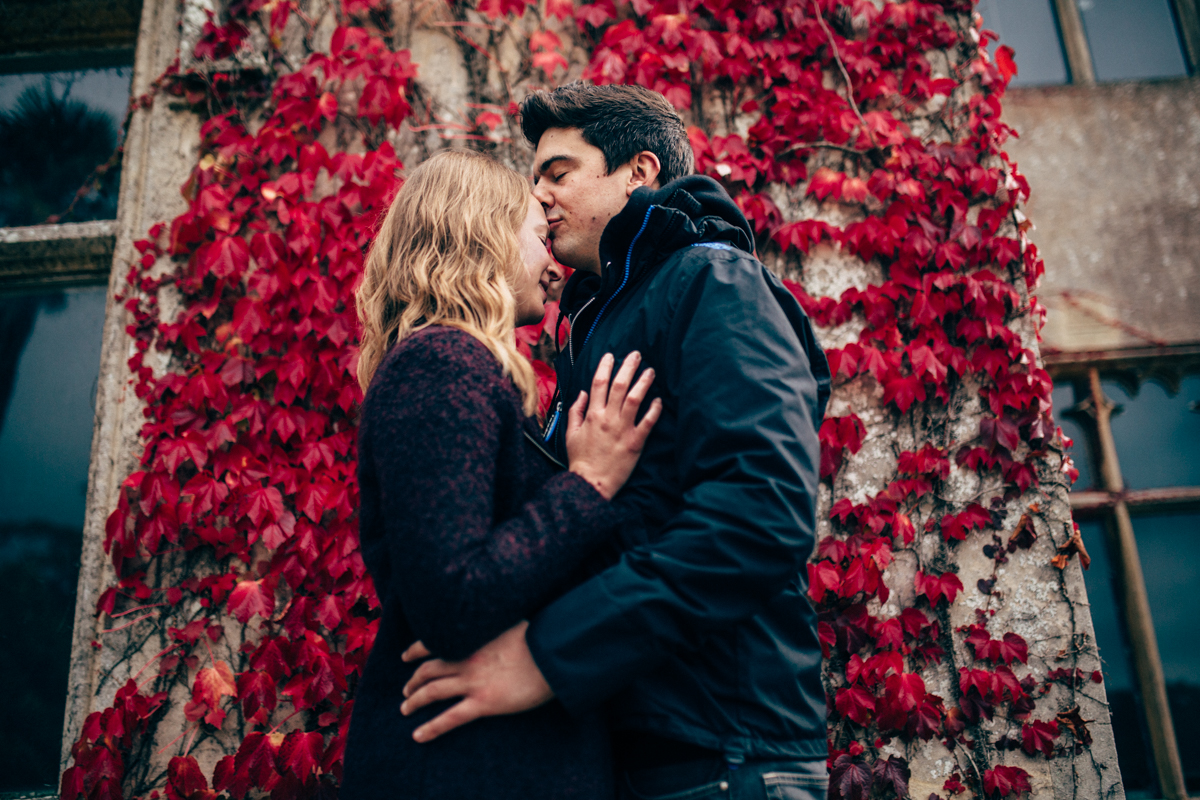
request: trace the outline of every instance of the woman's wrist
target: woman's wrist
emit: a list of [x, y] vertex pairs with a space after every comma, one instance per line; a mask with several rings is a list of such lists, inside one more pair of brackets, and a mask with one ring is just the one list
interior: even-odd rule
[[596, 475], [586, 465], [572, 464], [569, 468], [570, 471], [578, 475], [588, 482], [606, 500], [611, 500], [616, 491], [609, 486], [607, 481]]

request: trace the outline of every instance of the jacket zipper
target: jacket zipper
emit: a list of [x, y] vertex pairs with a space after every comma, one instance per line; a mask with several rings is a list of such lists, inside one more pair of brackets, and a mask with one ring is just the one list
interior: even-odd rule
[[621, 292], [627, 284], [630, 276], [632, 255], [637, 242], [648, 226], [649, 219], [655, 206], [651, 206], [647, 210], [640, 229], [631, 241], [627, 254], [622, 282], [601, 308], [593, 322], [581, 346], [581, 352], [584, 348], [605, 312], [612, 302]]
[[579, 310], [570, 321], [571, 327], [568, 334], [568, 349], [569, 361], [572, 367], [574, 366], [573, 341], [574, 324], [575, 320], [579, 318], [586, 309], [595, 299], [594, 295]]
[[[589, 329], [581, 345], [581, 351], [585, 347], [601, 318], [613, 300], [626, 286], [630, 278], [632, 256], [637, 242], [645, 231], [654, 208], [652, 205], [647, 211], [638, 232], [631, 241], [626, 258], [622, 282], [601, 308]], [[575, 367], [573, 344], [575, 326], [574, 322], [595, 299], [594, 295], [585, 303], [571, 320], [571, 329], [568, 335], [568, 354], [571, 367]], [[558, 400], [554, 414], [547, 426], [543, 439], [548, 442], [554, 434], [561, 417], [562, 401]], [[556, 391], [561, 394], [561, 387], [557, 387]], [[610, 261], [605, 267], [611, 267]]]
[[[568, 346], [569, 363], [574, 367], [573, 340], [574, 322], [595, 299], [592, 296], [574, 316], [569, 319]], [[555, 405], [554, 413], [549, 419], [543, 435], [543, 441], [550, 442], [560, 418], [562, 409], [562, 403], [559, 399]], [[555, 394], [556, 398], [561, 395], [561, 387], [556, 387]]]

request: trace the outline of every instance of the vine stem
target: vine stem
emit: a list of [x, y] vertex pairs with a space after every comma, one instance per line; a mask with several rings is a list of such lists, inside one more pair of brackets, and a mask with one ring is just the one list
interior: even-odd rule
[[834, 59], [838, 66], [847, 90], [847, 101], [861, 124], [871, 143], [873, 149], [878, 150], [878, 144], [870, 128], [865, 121], [854, 98], [854, 86], [847, 69], [841, 57], [832, 32], [824, 20], [818, 1], [813, 0], [816, 20], [824, 32], [831, 47]]
[[798, 143], [791, 145], [779, 152], [778, 156], [782, 156], [798, 150], [811, 149], [828, 149], [840, 151], [852, 156], [863, 157], [867, 157], [867, 153], [853, 148], [824, 141], [816, 141], [818, 142]]
[[160, 607], [168, 604], [165, 603], [156, 603], [154, 604], [148, 604], [139, 606], [120, 612], [113, 614], [109, 614], [110, 617], [114, 619], [139, 611], [150, 608]]
[[136, 682], [144, 670], [161, 657], [165, 655], [169, 652], [179, 647], [179, 643], [175, 643], [161, 651], [145, 663], [132, 678]]
[[133, 626], [140, 622], [156, 615], [154, 612], [151, 612], [136, 618], [121, 626], [100, 631], [101, 634], [115, 633]]
[[268, 735], [276, 732], [283, 725], [296, 715], [300, 713], [301, 709], [299, 708], [295, 708], [292, 713], [282, 720], [268, 732]]
[[177, 736], [177, 737], [157, 751], [156, 755], [160, 755], [169, 749], [173, 745], [189, 733], [199, 729], [200, 723], [198, 720], [193, 727], [189, 729], [186, 729]]

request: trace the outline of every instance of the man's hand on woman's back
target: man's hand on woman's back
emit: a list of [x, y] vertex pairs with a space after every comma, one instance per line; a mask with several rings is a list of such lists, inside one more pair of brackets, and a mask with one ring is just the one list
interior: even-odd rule
[[[427, 660], [419, 667], [404, 688], [405, 700], [400, 709], [406, 716], [433, 702], [461, 697], [458, 703], [414, 731], [413, 738], [419, 742], [428, 742], [449, 731], [481, 717], [505, 715], [530, 710], [552, 699], [553, 692], [533, 660], [525, 640], [526, 621], [522, 621], [461, 662], [449, 662], [438, 659]], [[429, 651], [418, 641], [405, 652], [403, 660], [413, 661], [430, 656]]]

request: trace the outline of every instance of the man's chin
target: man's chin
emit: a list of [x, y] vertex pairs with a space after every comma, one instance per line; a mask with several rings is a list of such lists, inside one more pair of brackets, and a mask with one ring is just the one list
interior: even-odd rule
[[588, 270], [587, 259], [580, 259], [579, 254], [572, 248], [568, 245], [560, 245], [558, 240], [553, 240], [551, 246], [551, 251], [554, 258], [558, 263], [574, 270], [581, 269]]

